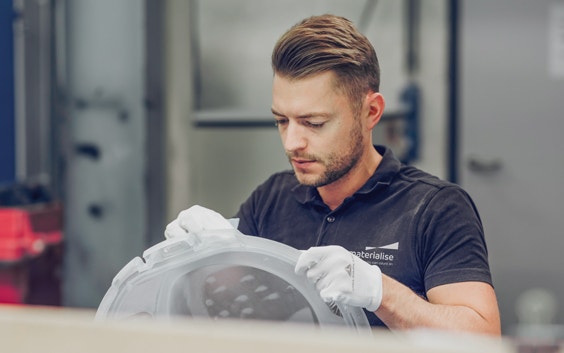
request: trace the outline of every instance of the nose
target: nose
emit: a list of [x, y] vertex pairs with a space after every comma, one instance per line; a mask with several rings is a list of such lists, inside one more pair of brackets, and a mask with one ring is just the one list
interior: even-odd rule
[[283, 143], [285, 150], [289, 153], [297, 151], [302, 150], [307, 147], [307, 139], [303, 127], [296, 122], [290, 121], [285, 129], [281, 133]]

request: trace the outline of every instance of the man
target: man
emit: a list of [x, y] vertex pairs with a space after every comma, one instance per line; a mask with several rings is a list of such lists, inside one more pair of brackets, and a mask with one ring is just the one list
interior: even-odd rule
[[[384, 325], [392, 329], [406, 329], [422, 327], [500, 335], [499, 312], [490, 274], [483, 231], [477, 210], [470, 198], [459, 186], [441, 180], [413, 167], [402, 165], [386, 147], [372, 145], [372, 130], [380, 120], [385, 106], [384, 98], [379, 92], [379, 64], [372, 44], [345, 18], [329, 15], [308, 18], [294, 26], [279, 39], [273, 51], [272, 64], [274, 73], [272, 111], [293, 171], [275, 174], [255, 190], [238, 212], [239, 230], [244, 234], [264, 237], [304, 250], [296, 267], [296, 272], [305, 274], [316, 286], [325, 301], [337, 301], [365, 308], [371, 325]], [[185, 210], [167, 229], [169, 236], [181, 227], [181, 232], [190, 229]]]

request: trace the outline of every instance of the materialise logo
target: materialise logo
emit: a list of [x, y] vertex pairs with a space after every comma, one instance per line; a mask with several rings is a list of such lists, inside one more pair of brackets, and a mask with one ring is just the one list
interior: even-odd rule
[[364, 260], [372, 264], [376, 264], [380, 266], [389, 266], [393, 265], [393, 262], [396, 255], [396, 251], [399, 250], [399, 242], [394, 243], [378, 247], [373, 247], [367, 246], [364, 250], [358, 251], [350, 251], [355, 255]]
[[368, 247], [368, 246], [364, 249], [366, 250], [383, 249], [389, 249], [398, 250], [399, 248], [399, 242], [396, 242], [394, 243], [379, 247]]

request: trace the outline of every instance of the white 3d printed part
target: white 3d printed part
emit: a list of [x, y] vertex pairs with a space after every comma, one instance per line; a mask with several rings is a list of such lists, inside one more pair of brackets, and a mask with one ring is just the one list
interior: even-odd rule
[[117, 274], [98, 308], [96, 315], [96, 320], [125, 319], [139, 316], [160, 317], [189, 316], [215, 319], [232, 318], [310, 323], [321, 327], [329, 325], [345, 325], [360, 331], [371, 331], [363, 309], [340, 304], [330, 306], [323, 301], [314, 287], [304, 276], [299, 276], [293, 273], [300, 251], [280, 243], [262, 238], [243, 235], [234, 229], [207, 231], [214, 234], [202, 234], [197, 237], [178, 237], [166, 240], [146, 250], [141, 257], [134, 258]]

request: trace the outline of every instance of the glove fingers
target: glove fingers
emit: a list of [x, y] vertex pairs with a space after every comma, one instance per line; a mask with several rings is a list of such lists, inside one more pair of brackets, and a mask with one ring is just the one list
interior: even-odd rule
[[335, 291], [331, 288], [327, 288], [320, 290], [319, 293], [324, 302], [328, 303], [335, 302], [343, 302], [342, 294], [340, 292], [336, 291]]
[[340, 300], [341, 294], [349, 294], [352, 290], [352, 286], [350, 278], [342, 272], [329, 272], [320, 277], [316, 284], [316, 288], [320, 291], [320, 295], [325, 299], [326, 297], [332, 301], [336, 301]]
[[358, 258], [345, 249], [339, 246], [313, 247], [301, 254], [295, 269], [298, 274], [305, 274], [310, 281], [314, 283], [323, 300], [327, 302], [340, 302], [353, 306], [364, 307], [371, 311], [377, 310], [382, 300], [382, 277], [380, 269], [376, 266], [371, 265]]
[[307, 270], [305, 274], [308, 279], [311, 282], [315, 284], [318, 290], [319, 290], [324, 287], [324, 283], [327, 281], [323, 281], [327, 275], [327, 272], [323, 269], [317, 266], [315, 266], [308, 270]]
[[[315, 267], [322, 267], [325, 269], [329, 269], [339, 267], [343, 260], [348, 261], [350, 256], [346, 250], [338, 246], [327, 246], [323, 247], [312, 247], [306, 251], [303, 251], [299, 258], [294, 271], [298, 274], [302, 274]], [[344, 267], [347, 264], [343, 264]]]
[[175, 220], [170, 223], [167, 226], [164, 233], [165, 238], [168, 239], [176, 237], [183, 236], [187, 235], [187, 231], [180, 227], [177, 220]]
[[319, 252], [315, 251], [315, 248], [311, 248], [306, 251], [302, 251], [299, 257], [295, 267], [295, 273], [300, 275], [305, 274], [309, 270], [315, 266], [319, 262], [321, 258]]
[[320, 281], [318, 289], [320, 291], [320, 295], [325, 302], [338, 302], [353, 306], [365, 307], [370, 304], [370, 297], [356, 295], [353, 290], [350, 280], [346, 280], [343, 276], [334, 276], [331, 278], [328, 276]]
[[198, 205], [194, 205], [188, 209], [180, 212], [177, 218], [180, 227], [191, 233], [199, 233], [205, 230], [220, 229], [232, 229], [234, 228], [232, 224], [217, 212]]

